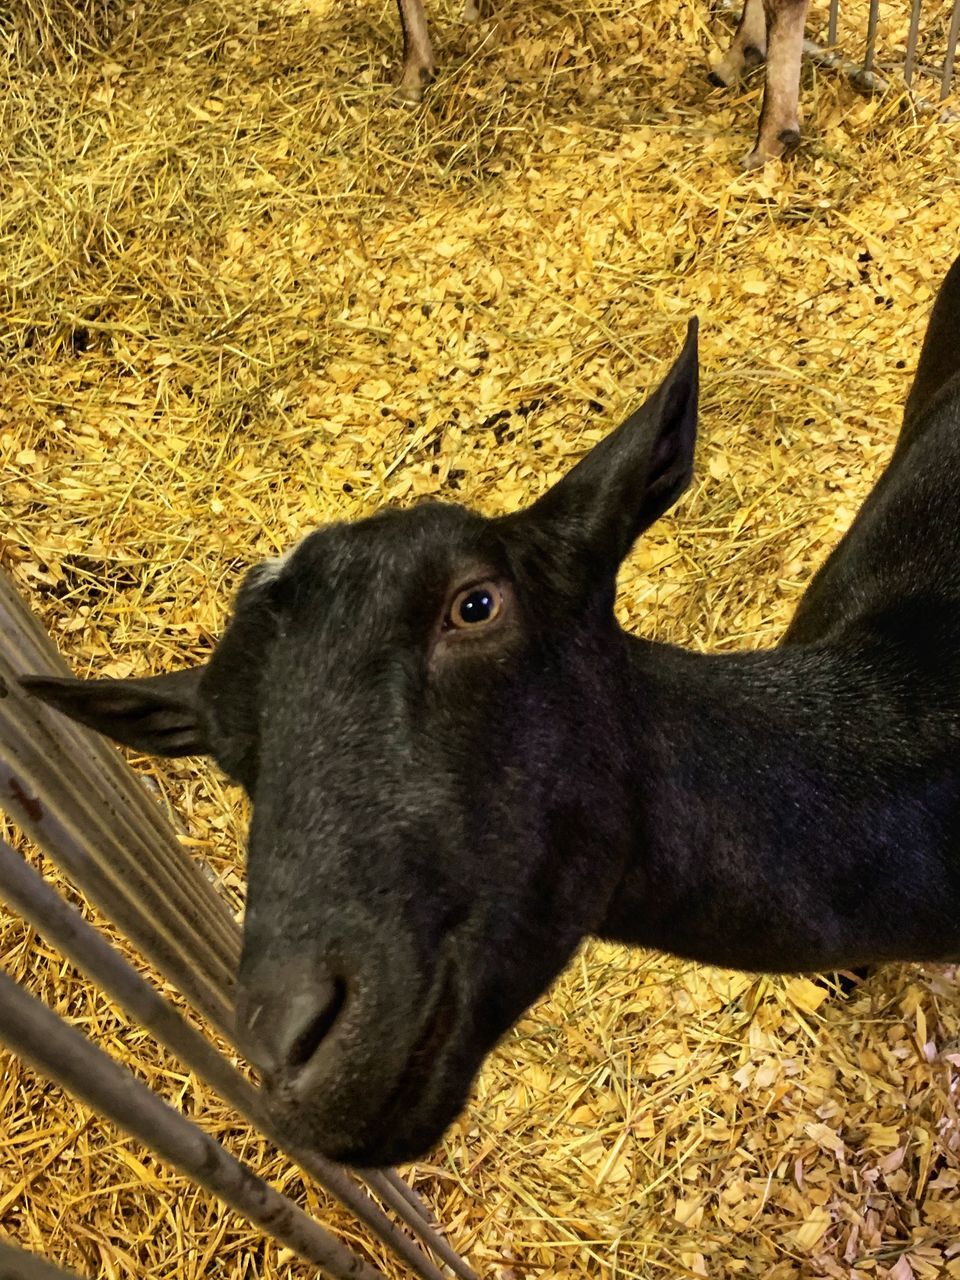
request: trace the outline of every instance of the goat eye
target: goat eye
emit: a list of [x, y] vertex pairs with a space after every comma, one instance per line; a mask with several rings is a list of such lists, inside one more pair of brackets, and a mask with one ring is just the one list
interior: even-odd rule
[[502, 593], [494, 583], [483, 583], [463, 590], [455, 597], [448, 615], [448, 624], [459, 629], [471, 628], [487, 624], [495, 620], [501, 612], [502, 604]]

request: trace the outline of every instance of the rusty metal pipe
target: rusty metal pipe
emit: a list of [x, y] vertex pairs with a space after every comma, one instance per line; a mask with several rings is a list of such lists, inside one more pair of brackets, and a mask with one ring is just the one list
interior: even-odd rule
[[865, 53], [863, 65], [863, 73], [872, 73], [875, 57], [875, 49], [879, 12], [879, 0], [870, 0]]
[[951, 90], [958, 40], [960, 36], [960, 0], [955, 0], [947, 40], [947, 49], [941, 82], [940, 100], [943, 101], [949, 94]]
[[33, 1064], [42, 1073], [91, 1106], [303, 1258], [338, 1280], [384, 1280], [381, 1272], [358, 1257], [197, 1126], [177, 1112], [129, 1072], [0, 970], [0, 1042]]
[[33, 1253], [27, 1252], [4, 1242], [0, 1242], [0, 1280], [81, 1280], [78, 1276]]

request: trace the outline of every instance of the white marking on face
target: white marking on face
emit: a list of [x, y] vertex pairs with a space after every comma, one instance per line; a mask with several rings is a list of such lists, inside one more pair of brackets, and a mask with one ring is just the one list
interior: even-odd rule
[[301, 538], [284, 552], [278, 556], [269, 558], [252, 567], [250, 574], [253, 584], [257, 587], [265, 586], [278, 578], [301, 544], [304, 538]]

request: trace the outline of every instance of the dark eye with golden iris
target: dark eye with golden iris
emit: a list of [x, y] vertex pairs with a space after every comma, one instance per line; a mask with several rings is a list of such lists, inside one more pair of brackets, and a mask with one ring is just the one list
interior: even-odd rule
[[501, 589], [494, 583], [484, 582], [467, 588], [458, 593], [451, 604], [447, 619], [447, 625], [460, 629], [476, 628], [495, 621], [501, 612], [503, 600]]

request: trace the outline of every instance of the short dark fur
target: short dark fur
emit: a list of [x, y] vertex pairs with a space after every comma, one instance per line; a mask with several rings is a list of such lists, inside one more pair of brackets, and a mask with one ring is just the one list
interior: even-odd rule
[[[176, 754], [207, 749], [253, 797], [240, 1023], [250, 1054], [267, 1071], [281, 1122], [331, 1156], [367, 1165], [420, 1156], [460, 1109], [483, 1057], [590, 933], [749, 970], [813, 971], [877, 960], [960, 958], [960, 260], [936, 304], [894, 460], [845, 538], [814, 579], [779, 649], [708, 657], [626, 635], [613, 618], [615, 573], [635, 538], [689, 482], [698, 396], [695, 325], [675, 367], [648, 403], [527, 511], [495, 520], [435, 503], [316, 531], [279, 565], [251, 571], [225, 635], [206, 669], [141, 682], [30, 681], [35, 692], [71, 716], [138, 748]], [[442, 626], [454, 591], [481, 580], [501, 584], [505, 607], [494, 625], [461, 635]]]

